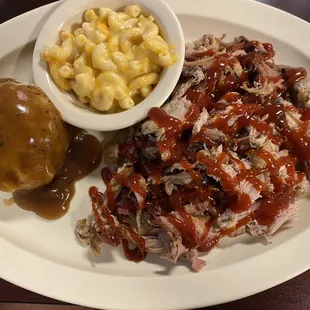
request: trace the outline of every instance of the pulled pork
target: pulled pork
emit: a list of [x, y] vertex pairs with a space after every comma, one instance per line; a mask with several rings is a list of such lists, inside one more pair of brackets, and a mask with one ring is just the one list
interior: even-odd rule
[[222, 38], [206, 35], [199, 40], [187, 45], [183, 72], [179, 83], [168, 102], [161, 108], [153, 108], [149, 111], [148, 120], [131, 129], [122, 141], [110, 146], [109, 162], [113, 159], [117, 164], [118, 170], [114, 171], [105, 168], [102, 173], [107, 190], [102, 194], [97, 188], [91, 188], [89, 193], [92, 200], [92, 213], [90, 221], [83, 219], [78, 222], [76, 232], [81, 241], [91, 246], [96, 254], [100, 254], [100, 243], [107, 243], [115, 247], [122, 243], [127, 258], [136, 262], [143, 260], [148, 252], [172, 262], [183, 260], [189, 263], [194, 270], [199, 271], [206, 263], [197, 256], [210, 251], [225, 236], [233, 237], [246, 233], [258, 237], [270, 238], [281, 226], [295, 216], [298, 208], [298, 199], [308, 191], [309, 184], [307, 178], [310, 157], [309, 86], [306, 69], [276, 66], [273, 59], [275, 54], [271, 44], [251, 41], [243, 37], [236, 38], [234, 42], [225, 43]]

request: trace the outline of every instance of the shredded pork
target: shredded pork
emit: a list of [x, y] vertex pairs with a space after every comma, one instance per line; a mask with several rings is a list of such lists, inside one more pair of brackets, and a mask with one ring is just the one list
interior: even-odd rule
[[88, 244], [96, 254], [100, 255], [100, 244], [105, 242], [115, 247], [122, 243], [127, 258], [136, 261], [142, 261], [147, 253], [153, 253], [168, 261], [176, 263], [179, 259], [188, 262], [193, 270], [198, 271], [206, 264], [198, 255], [211, 251], [223, 237], [233, 237], [246, 233], [252, 236], [270, 238], [282, 225], [294, 217], [298, 209], [299, 197], [307, 193], [309, 186], [308, 180], [310, 155], [310, 113], [306, 113], [310, 105], [310, 86], [305, 69], [276, 66], [274, 62], [274, 51], [272, 45], [239, 37], [233, 42], [225, 43], [222, 37], [207, 35], [187, 45], [184, 67], [180, 81], [168, 102], [161, 108], [150, 109], [148, 120], [131, 129], [122, 141], [109, 145], [107, 159], [117, 163], [118, 170], [112, 171], [105, 168], [103, 176], [107, 189], [103, 194], [97, 188], [91, 188], [92, 212], [90, 221], [83, 219], [78, 222], [76, 231], [81, 242]]

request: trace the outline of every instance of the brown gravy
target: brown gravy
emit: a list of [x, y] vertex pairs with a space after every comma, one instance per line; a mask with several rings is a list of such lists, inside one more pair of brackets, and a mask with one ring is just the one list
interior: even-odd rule
[[66, 214], [70, 206], [70, 203], [75, 193], [75, 182], [85, 177], [97, 168], [101, 162], [102, 154], [102, 146], [97, 138], [80, 130], [71, 128], [68, 130], [72, 136], [71, 142], [67, 152], [67, 157], [65, 163], [51, 183], [35, 189], [27, 191], [18, 191], [13, 194], [14, 202], [21, 208], [25, 210], [34, 212], [39, 216], [45, 219], [52, 220], [60, 218]]

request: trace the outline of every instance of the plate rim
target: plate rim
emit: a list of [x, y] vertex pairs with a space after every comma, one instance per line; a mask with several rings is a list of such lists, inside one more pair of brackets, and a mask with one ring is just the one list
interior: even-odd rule
[[[310, 226], [305, 231], [293, 237], [288, 241], [278, 246], [277, 250], [271, 250], [275, 255], [270, 256], [267, 252], [244, 261], [237, 263], [232, 266], [223, 267], [209, 272], [213, 276], [218, 277], [218, 281], [225, 281], [235, 286], [239, 293], [221, 292], [210, 302], [203, 292], [202, 288], [208, 275], [204, 272], [190, 276], [185, 274], [172, 277], [144, 278], [143, 285], [140, 277], [118, 277], [106, 275], [90, 273], [82, 270], [77, 270], [37, 256], [13, 245], [0, 236], [0, 248], [1, 260], [0, 277], [12, 283], [32, 291], [52, 298], [95, 308], [136, 310], [141, 309], [185, 309], [209, 306], [242, 298], [257, 293], [284, 282], [300, 274], [310, 268], [310, 263], [306, 254], [299, 258], [298, 268], [292, 264], [285, 265], [285, 271], [276, 279], [271, 276], [273, 270], [283, 271], [275, 261], [279, 254], [285, 255], [287, 262], [294, 261], [296, 253], [303, 247], [303, 253], [310, 253], [310, 244], [307, 239], [310, 234]], [[98, 291], [89, 293], [88, 297], [83, 295], [84, 290], [95, 283], [101, 283], [105, 280], [109, 282], [110, 288], [106, 289], [106, 294], [115, 293], [119, 286], [120, 281], [130, 282], [139, 292], [139, 305], [131, 296], [127, 296], [130, 301], [126, 306], [121, 302], [116, 303], [112, 300], [102, 305], [103, 297], [97, 298]], [[258, 284], [254, 287], [250, 287], [246, 293], [240, 291], [245, 285], [240, 283], [236, 284], [227, 275], [231, 274], [232, 269], [244, 270], [253, 264], [252, 260], [256, 261], [256, 268], [250, 275], [255, 280], [264, 278], [264, 284]], [[33, 23], [55, 6], [59, 5], [59, 1], [35, 9], [12, 19], [0, 25], [0, 32], [23, 20], [33, 19]], [[252, 0], [235, 0], [246, 6], [246, 3], [271, 11], [275, 14], [282, 14], [283, 18], [299, 24], [303, 31], [310, 31], [310, 25], [305, 21], [288, 13]], [[161, 292], [159, 296], [168, 296], [164, 303], [161, 301], [155, 306], [149, 304], [148, 298], [152, 298], [153, 292]], [[186, 292], [189, 287], [192, 288], [190, 300], [180, 299], [180, 292]], [[63, 289], [70, 283], [75, 291], [70, 297]], [[53, 283], [51, 287], [41, 285], [46, 281], [47, 274]], [[174, 285], [168, 295], [162, 287], [163, 283], [167, 286]], [[34, 274], [32, 268], [23, 268], [29, 264], [42, 271]], [[173, 300], [170, 296], [179, 296], [180, 300]], [[46, 270], [49, 265], [51, 269], [48, 274]], [[251, 281], [248, 275], [247, 281], [249, 285]], [[176, 277], [180, 281], [173, 281]], [[195, 0], [199, 3], [204, 0]], [[310, 58], [310, 49], [307, 57]], [[23, 257], [23, 262], [21, 265], [21, 257]], [[32, 279], [31, 283], [26, 279]], [[199, 298], [194, 300], [195, 295]], [[222, 2], [230, 0], [219, 0]], [[261, 258], [257, 261], [257, 257]]]

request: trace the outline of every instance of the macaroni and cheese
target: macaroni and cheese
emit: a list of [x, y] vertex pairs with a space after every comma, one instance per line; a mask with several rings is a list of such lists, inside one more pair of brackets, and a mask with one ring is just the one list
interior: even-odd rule
[[160, 34], [159, 28], [154, 21], [153, 16], [145, 17], [141, 12], [141, 8], [136, 5], [129, 5], [121, 12], [116, 12], [108, 8], [101, 8], [97, 10], [87, 10], [84, 14], [84, 21], [81, 26], [72, 33], [66, 30], [61, 31], [61, 44], [41, 51], [41, 58], [48, 63], [51, 76], [60, 88], [67, 91], [73, 90], [78, 97], [79, 101], [100, 111], [111, 113], [129, 109], [140, 102], [150, 94], [158, 82], [163, 68], [173, 64], [177, 61], [178, 56], [173, 47], [166, 42]]

